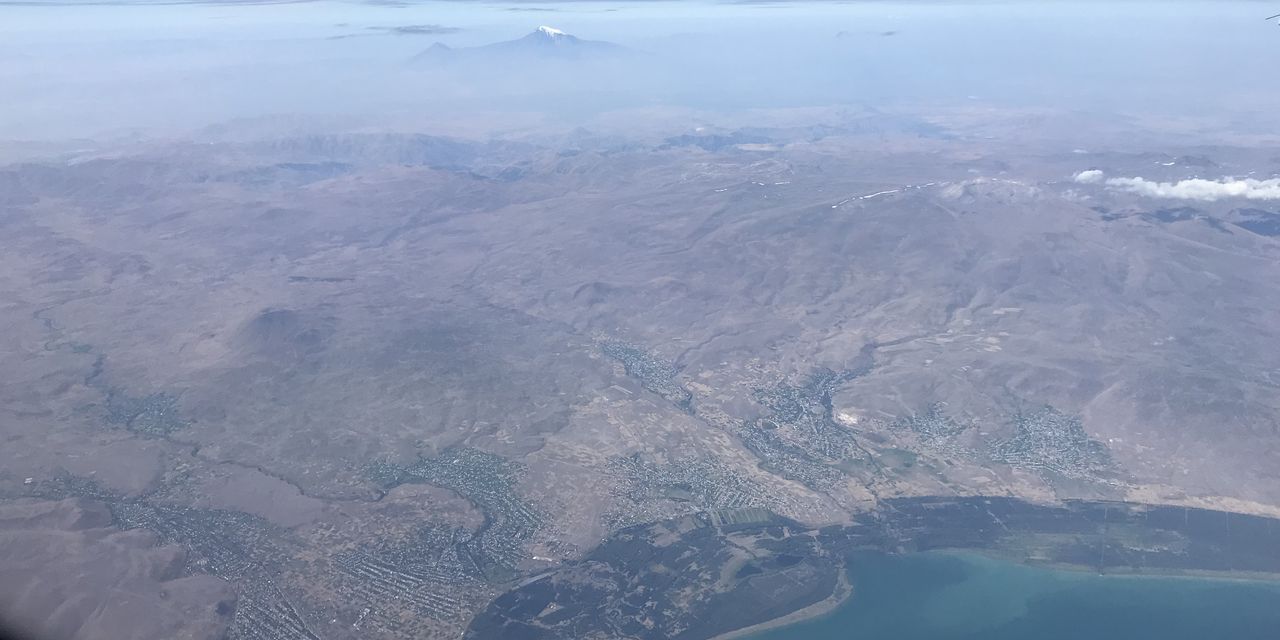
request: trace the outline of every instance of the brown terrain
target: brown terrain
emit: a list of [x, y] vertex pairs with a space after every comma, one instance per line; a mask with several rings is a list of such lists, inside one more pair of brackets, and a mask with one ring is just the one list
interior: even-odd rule
[[1020, 133], [988, 134], [1020, 114], [953, 114], [931, 118], [845, 111], [768, 115], [768, 126], [552, 133], [479, 139], [403, 133], [350, 133], [132, 143], [0, 166], [0, 614], [51, 637], [233, 638], [456, 638], [481, 608], [510, 585], [585, 555], [621, 527], [696, 514], [761, 509], [809, 526], [845, 523], [892, 497], [1004, 495], [1041, 503], [1080, 498], [1197, 506], [1258, 515], [1280, 516], [1280, 288], [1280, 207], [1272, 201], [1155, 199], [1071, 179], [1084, 169], [1164, 180], [1280, 171], [1265, 148], [1108, 139], [1107, 123], [1097, 123], [1096, 151], [1075, 153], [1061, 122], [1043, 119]]

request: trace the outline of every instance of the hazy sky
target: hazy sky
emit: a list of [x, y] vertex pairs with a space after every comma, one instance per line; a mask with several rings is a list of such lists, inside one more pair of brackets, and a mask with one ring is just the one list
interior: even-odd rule
[[[1280, 8], [1257, 2], [756, 3], [730, 4], [700, 2], [534, 3], [423, 2], [404, 5], [325, 1], [282, 4], [61, 5], [0, 3], [0, 139], [87, 136], [132, 130], [179, 131], [235, 118], [275, 114], [374, 115], [455, 110], [543, 110], [569, 116], [619, 107], [673, 105], [715, 109], [846, 104], [872, 105], [973, 102], [1180, 115], [1280, 113], [1273, 73], [1280, 58], [1280, 30], [1262, 19]], [[436, 41], [466, 47], [521, 37], [543, 23], [585, 38], [614, 41], [646, 53], [623, 66], [593, 65], [536, 73], [470, 72], [462, 76], [415, 68], [406, 61]], [[437, 34], [400, 34], [394, 27], [438, 25]]]

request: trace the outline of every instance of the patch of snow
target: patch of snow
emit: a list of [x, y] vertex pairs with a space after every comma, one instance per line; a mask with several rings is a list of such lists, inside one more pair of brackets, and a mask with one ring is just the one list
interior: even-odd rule
[[893, 189], [860, 196], [857, 198], [862, 200], [869, 199], [889, 194], [896, 193], [900, 191], [899, 189]]

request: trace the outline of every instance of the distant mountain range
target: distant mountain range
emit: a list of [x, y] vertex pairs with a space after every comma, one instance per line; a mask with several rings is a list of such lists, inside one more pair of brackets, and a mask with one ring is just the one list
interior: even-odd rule
[[535, 60], [572, 60], [611, 57], [628, 53], [628, 49], [616, 44], [603, 41], [585, 40], [548, 26], [540, 26], [530, 34], [515, 40], [505, 41], [476, 47], [454, 48], [438, 42], [414, 57], [412, 61], [416, 63], [443, 63], [462, 60], [500, 61]]

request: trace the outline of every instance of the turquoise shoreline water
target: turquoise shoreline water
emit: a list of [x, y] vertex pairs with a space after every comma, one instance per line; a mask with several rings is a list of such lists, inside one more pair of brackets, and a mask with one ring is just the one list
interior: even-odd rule
[[855, 595], [827, 616], [752, 635], [753, 640], [1280, 640], [1280, 583], [1189, 577], [1109, 576], [1020, 565], [973, 554], [925, 553], [908, 555], [860, 554], [852, 559], [850, 573]]

